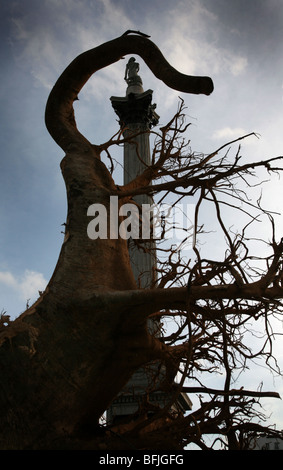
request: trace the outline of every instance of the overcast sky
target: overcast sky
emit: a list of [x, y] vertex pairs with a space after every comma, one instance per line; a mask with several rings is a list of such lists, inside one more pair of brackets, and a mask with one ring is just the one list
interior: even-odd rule
[[[243, 146], [242, 153], [248, 161], [282, 155], [283, 103], [282, 45], [283, 29], [283, 0], [142, 0], [0, 0], [1, 103], [0, 240], [0, 312], [3, 308], [12, 318], [16, 316], [37, 298], [38, 290], [43, 290], [53, 272], [63, 239], [62, 225], [66, 217], [66, 202], [65, 189], [59, 166], [63, 153], [47, 132], [44, 122], [45, 104], [51, 88], [63, 70], [78, 54], [122, 34], [128, 29], [139, 30], [150, 35], [170, 63], [182, 72], [194, 75], [210, 75], [216, 88], [211, 96], [186, 96], [168, 89], [148, 71], [142, 60], [138, 59], [145, 89], [152, 88], [161, 124], [166, 122], [176, 110], [179, 96], [184, 97], [192, 125], [189, 129], [192, 150], [208, 153], [230, 140], [250, 132], [260, 133], [260, 139], [250, 138]], [[98, 144], [106, 140], [118, 129], [115, 115], [111, 107], [110, 96], [125, 94], [124, 70], [126, 61], [121, 61], [94, 76], [84, 88], [75, 107], [78, 128], [92, 142]], [[264, 193], [264, 199], [275, 211], [281, 211], [282, 199], [282, 183], [274, 177]], [[282, 413], [282, 404], [277, 410]]]

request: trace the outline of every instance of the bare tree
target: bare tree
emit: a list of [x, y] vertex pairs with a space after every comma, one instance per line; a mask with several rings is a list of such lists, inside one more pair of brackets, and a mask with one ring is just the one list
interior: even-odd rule
[[[279, 397], [275, 391], [235, 389], [233, 385], [234, 374], [246, 369], [249, 362], [261, 357], [269, 367], [277, 367], [272, 348], [274, 335], [272, 320], [274, 316], [281, 317], [282, 279], [282, 242], [275, 239], [275, 225], [271, 214], [262, 208], [260, 200], [253, 204], [244, 189], [249, 186], [257, 168], [272, 172], [281, 171], [280, 157], [258, 162], [242, 163], [239, 150], [232, 159], [227, 149], [242, 139], [229, 143], [209, 155], [196, 154], [191, 151], [186, 136], [185, 108], [182, 99], [174, 116], [166, 126], [152, 132], [155, 136], [152, 165], [127, 185], [117, 187], [111, 173], [100, 157], [104, 151], [111, 160], [111, 147], [124, 142], [120, 132], [103, 145], [91, 144], [77, 129], [72, 105], [83, 85], [94, 72], [118, 60], [126, 54], [139, 54], [156, 76], [172, 87], [183, 92], [210, 94], [214, 87], [208, 77], [189, 77], [179, 73], [167, 63], [157, 47], [143, 34], [132, 35], [130, 30], [122, 36], [78, 56], [61, 75], [50, 94], [46, 109], [46, 125], [52, 137], [66, 153], [60, 165], [67, 189], [68, 207], [65, 236], [57, 264], [47, 287], [38, 300], [12, 323], [4, 313], [1, 318], [0, 347], [1, 386], [0, 390], [1, 420], [0, 445], [1, 449], [183, 449], [188, 443], [195, 443], [201, 448], [209, 448], [204, 437], [211, 434], [229, 449], [249, 448], [259, 432], [282, 435], [267, 426], [259, 425], [256, 419], [265, 417], [257, 411], [257, 402], [263, 397]], [[120, 206], [139, 194], [160, 195], [159, 204], [169, 195], [175, 197], [175, 202], [191, 197], [195, 204], [194, 226], [198, 241], [206, 233], [200, 215], [204, 203], [214, 207], [216, 219], [227, 243], [221, 259], [202, 257], [200, 246], [194, 243], [194, 259], [185, 259], [175, 246], [158, 243], [159, 262], [157, 266], [156, 284], [149, 289], [138, 289], [130, 265], [127, 241], [122, 238], [93, 240], [87, 236], [87, 211], [90, 204], [100, 202], [109, 212], [110, 196], [118, 195]], [[136, 370], [153, 362], [164, 366], [166, 373], [159, 387], [171, 395], [173, 403], [180, 391], [199, 394], [200, 406], [185, 416], [172, 413], [170, 403], [147, 418], [149, 404], [145, 402], [138, 417], [118, 427], [107, 427], [100, 423], [101, 416]], [[272, 231], [272, 242], [266, 243], [265, 254], [251, 253], [247, 233], [250, 226], [260, 215], [268, 218]], [[222, 214], [222, 207], [241, 212], [249, 219], [240, 232], [234, 233], [228, 229]], [[160, 335], [151, 334], [147, 327], [147, 318], [165, 321], [168, 317], [174, 321], [175, 328]], [[256, 351], [246, 339], [261, 318], [264, 322], [264, 337]], [[206, 375], [218, 372], [224, 377], [223, 386], [216, 389], [206, 386]]]

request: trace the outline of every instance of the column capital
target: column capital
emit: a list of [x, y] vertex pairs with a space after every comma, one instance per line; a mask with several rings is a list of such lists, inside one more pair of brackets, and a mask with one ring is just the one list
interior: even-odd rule
[[148, 91], [139, 94], [131, 93], [124, 97], [118, 97], [112, 96], [110, 99], [113, 107], [115, 111], [119, 118], [119, 123], [121, 127], [127, 126], [129, 124], [141, 124], [146, 126], [149, 128], [158, 124], [159, 118], [158, 114], [155, 111], [156, 105], [152, 103], [152, 90], [146, 90]]

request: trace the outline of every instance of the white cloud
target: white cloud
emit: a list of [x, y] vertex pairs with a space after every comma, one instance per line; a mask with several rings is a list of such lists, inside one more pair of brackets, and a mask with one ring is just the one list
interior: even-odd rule
[[31, 10], [23, 15], [19, 11], [18, 16], [14, 13], [11, 20], [13, 26], [11, 39], [17, 51], [16, 59], [27, 67], [37, 83], [48, 89], [53, 86], [58, 76], [73, 59], [79, 54], [119, 35], [132, 26], [127, 10], [115, 4], [110, 0], [98, 0], [93, 5], [81, 0], [63, 0], [59, 2], [54, 0], [43, 2], [40, 10]]
[[247, 134], [247, 132], [242, 128], [237, 128], [225, 127], [215, 131], [212, 136], [213, 139], [218, 140], [226, 139], [230, 140], [232, 139], [236, 139], [243, 136]]
[[235, 76], [237, 76], [244, 72], [247, 67], [248, 63], [248, 62], [247, 58], [239, 56], [237, 57], [232, 57], [233, 60], [230, 63], [230, 67], [231, 73]]
[[238, 76], [247, 70], [248, 60], [246, 56], [236, 51], [228, 44], [223, 43], [222, 39], [223, 27], [218, 17], [206, 8], [200, 2], [192, 0], [189, 11], [186, 1], [180, 1], [174, 3], [170, 11], [167, 15], [167, 19], [163, 17], [160, 26], [155, 22], [153, 17], [149, 17], [149, 31], [156, 31], [154, 35], [159, 37], [159, 44], [169, 62], [180, 71], [188, 74], [205, 75], [214, 76], [220, 74]]
[[44, 277], [43, 274], [38, 272], [29, 270], [27, 269], [21, 277], [15, 277], [12, 273], [8, 271], [4, 271], [0, 272], [0, 283], [5, 285], [9, 288], [12, 288], [18, 295], [20, 299], [25, 301], [29, 300], [34, 301], [38, 298], [39, 292], [45, 289], [47, 282]]
[[2, 283], [8, 286], [9, 287], [16, 288], [17, 286], [17, 282], [15, 278], [11, 273], [6, 271], [7, 272], [0, 272], [0, 283]]
[[13, 41], [16, 42], [17, 49], [16, 60], [24, 67], [28, 67], [30, 73], [35, 79], [35, 83], [40, 84], [45, 88], [50, 89], [54, 83], [54, 76], [62, 71], [63, 53], [63, 48], [53, 31], [43, 26], [40, 28], [36, 25], [30, 25], [30, 18], [12, 18], [12, 22], [14, 26], [13, 33]]
[[22, 278], [19, 282], [19, 289], [23, 298], [27, 299], [31, 299], [35, 297], [38, 297], [38, 291], [40, 291], [44, 290], [47, 284], [47, 282], [44, 277], [42, 273], [37, 272], [28, 270], [26, 270]]

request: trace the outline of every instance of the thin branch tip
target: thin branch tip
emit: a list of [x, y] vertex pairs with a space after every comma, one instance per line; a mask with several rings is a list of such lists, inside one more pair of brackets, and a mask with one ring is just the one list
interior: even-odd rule
[[126, 36], [130, 34], [135, 34], [148, 38], [152, 37], [151, 36], [144, 33], [138, 30], [127, 30], [126, 32], [122, 34], [122, 36]]

